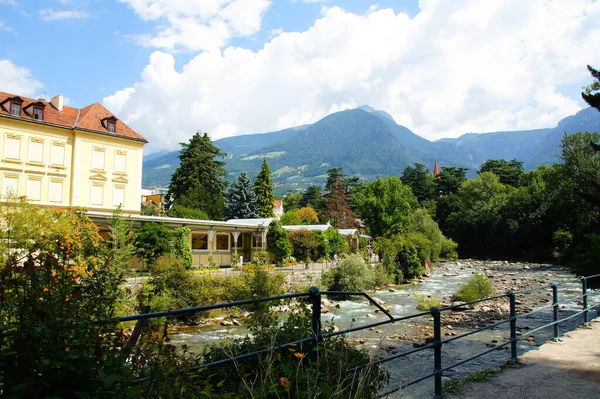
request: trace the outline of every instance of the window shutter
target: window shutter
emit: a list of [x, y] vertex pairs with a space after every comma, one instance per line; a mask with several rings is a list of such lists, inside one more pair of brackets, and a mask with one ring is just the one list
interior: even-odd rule
[[12, 195], [18, 195], [18, 177], [16, 176], [3, 176], [2, 181], [2, 195], [7, 198], [9, 194]]
[[97, 185], [92, 185], [91, 188], [91, 196], [90, 201], [91, 205], [103, 205], [103, 186]]
[[113, 190], [113, 206], [117, 207], [119, 205], [123, 206], [124, 204], [125, 193], [125, 189], [121, 187], [114, 187]]
[[115, 172], [124, 173], [126, 173], [126, 155], [124, 154], [115, 153]]
[[41, 196], [42, 180], [40, 179], [33, 179], [29, 178], [27, 181], [26, 190], [26, 196], [28, 200], [33, 200], [37, 201], [41, 200]]
[[4, 159], [20, 159], [20, 146], [21, 142], [20, 138], [8, 137], [5, 138]]
[[53, 144], [51, 148], [51, 164], [54, 165], [64, 166], [65, 151], [65, 147], [66, 146], [62, 145]]
[[92, 162], [92, 169], [97, 170], [104, 170], [105, 152], [94, 149], [93, 151]]
[[29, 161], [31, 162], [42, 163], [43, 161], [43, 142], [37, 141], [30, 141], [29, 144]]
[[51, 180], [49, 184], [49, 201], [52, 202], [62, 202], [63, 200], [63, 181], [55, 180]]

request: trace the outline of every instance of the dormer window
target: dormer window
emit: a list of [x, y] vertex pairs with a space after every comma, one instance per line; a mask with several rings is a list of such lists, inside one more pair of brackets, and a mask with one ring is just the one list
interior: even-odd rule
[[107, 131], [111, 133], [115, 133], [116, 127], [116, 123], [117, 119], [113, 116], [111, 116], [101, 120], [102, 125], [107, 129]]
[[43, 120], [43, 107], [38, 106], [34, 106], [34, 111], [33, 113], [34, 119], [39, 120]]
[[13, 101], [11, 101], [10, 112], [12, 116], [20, 116], [21, 110], [21, 103]]

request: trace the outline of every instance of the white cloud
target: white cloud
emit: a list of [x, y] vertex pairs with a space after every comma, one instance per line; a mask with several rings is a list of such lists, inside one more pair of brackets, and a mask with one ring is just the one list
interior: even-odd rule
[[39, 10], [40, 17], [45, 21], [51, 21], [75, 19], [88, 19], [90, 16], [88, 12], [81, 10], [55, 10], [51, 8]]
[[0, 87], [2, 91], [14, 94], [30, 97], [39, 97], [40, 90], [44, 87], [42, 83], [36, 80], [29, 69], [17, 66], [9, 60], [5, 59], [0, 59]]
[[[576, 100], [560, 93], [559, 88], [590, 80], [585, 64], [600, 65], [597, 44], [600, 40], [600, 3], [589, 0], [529, 1], [516, 0], [460, 1], [420, 0], [420, 13], [413, 17], [387, 9], [376, 10], [364, 15], [356, 15], [336, 7], [329, 9], [305, 32], [281, 32], [258, 51], [230, 47], [202, 52], [177, 70], [173, 55], [158, 51], [153, 53], [138, 82], [104, 99], [105, 104], [150, 140], [149, 151], [165, 148], [173, 149], [199, 129], [210, 132], [215, 139], [230, 135], [268, 131], [313, 122], [331, 112], [365, 103], [388, 112], [400, 123], [431, 140], [466, 133], [554, 126], [560, 120], [581, 108]], [[144, 11], [147, 18], [165, 14], [158, 6]]]
[[9, 26], [4, 23], [5, 22], [0, 21], [0, 30], [3, 31], [13, 31], [13, 29]]
[[221, 48], [232, 38], [249, 36], [260, 30], [263, 15], [271, 4], [271, 0], [181, 0], [177, 1], [167, 0], [118, 0], [134, 10], [139, 17], [146, 21], [158, 21], [159, 25], [155, 34], [138, 34], [131, 37], [140, 44], [173, 51], [177, 50], [194, 51]]

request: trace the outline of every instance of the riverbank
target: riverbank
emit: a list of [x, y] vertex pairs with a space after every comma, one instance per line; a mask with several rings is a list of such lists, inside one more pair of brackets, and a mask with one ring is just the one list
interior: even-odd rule
[[600, 390], [600, 328], [600, 319], [596, 319], [591, 322], [589, 327], [581, 327], [562, 336], [559, 342], [548, 341], [537, 350], [528, 352], [520, 358], [521, 364], [507, 368], [501, 373], [484, 382], [467, 384], [464, 388], [463, 393], [456, 395], [446, 395], [450, 399], [477, 399], [481, 398], [494, 399], [512, 398], [543, 399], [550, 398], [573, 399], [597, 397]]

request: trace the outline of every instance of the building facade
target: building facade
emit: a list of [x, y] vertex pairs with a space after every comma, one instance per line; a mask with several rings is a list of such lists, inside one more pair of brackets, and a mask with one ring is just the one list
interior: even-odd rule
[[65, 106], [62, 95], [55, 96], [49, 101], [28, 98], [0, 91], [0, 180], [1, 200], [5, 201], [10, 197], [26, 197], [28, 202], [45, 207], [59, 208], [84, 207], [92, 211], [112, 211], [120, 205], [124, 213], [138, 214], [140, 210], [143, 146], [148, 142], [98, 102], [81, 109]]

